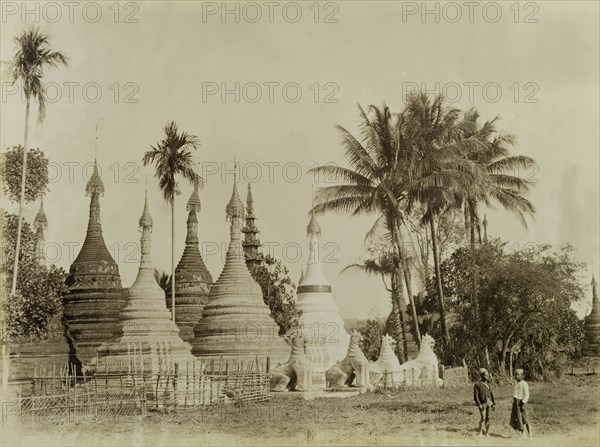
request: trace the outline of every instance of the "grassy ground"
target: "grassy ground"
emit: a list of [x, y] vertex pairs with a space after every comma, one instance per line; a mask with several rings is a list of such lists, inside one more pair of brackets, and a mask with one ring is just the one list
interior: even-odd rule
[[475, 433], [479, 417], [472, 401], [471, 388], [442, 390], [418, 390], [368, 393], [359, 396], [336, 399], [331, 398], [306, 401], [283, 397], [267, 403], [238, 407], [230, 406], [208, 411], [183, 411], [167, 414], [149, 412], [145, 418], [124, 418], [94, 422], [46, 423], [24, 426], [9, 418], [3, 427], [3, 445], [252, 445], [321, 445], [326, 444], [359, 445], [599, 445], [599, 378], [595, 377], [565, 378], [554, 383], [531, 383], [530, 413], [534, 431], [534, 440], [523, 440], [515, 435], [509, 426], [512, 385], [494, 386], [497, 408], [492, 417], [491, 437], [481, 439]]

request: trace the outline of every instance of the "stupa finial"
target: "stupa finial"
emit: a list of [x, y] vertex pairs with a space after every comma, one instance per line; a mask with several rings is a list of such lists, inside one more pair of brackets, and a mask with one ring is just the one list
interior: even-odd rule
[[93, 172], [87, 184], [86, 189], [86, 195], [92, 195], [96, 194], [103, 195], [104, 193], [104, 186], [98, 171], [97, 160], [97, 151], [98, 143], [97, 128], [97, 124], [96, 126], [95, 148], [94, 167]]
[[95, 130], [95, 154], [94, 160], [96, 164], [97, 158], [98, 140], [98, 126], [96, 123]]
[[247, 202], [246, 200], [247, 206], [247, 212], [249, 216], [252, 216], [254, 211], [253, 198], [251, 188], [251, 183], [248, 183], [247, 192]]
[[[241, 219], [244, 215], [244, 207], [237, 190], [237, 176], [235, 172], [234, 173], [234, 179], [232, 195], [229, 202], [226, 207], [226, 219], [231, 220], [237, 218]], [[237, 163], [234, 162], [234, 170], [237, 168]]]
[[40, 207], [38, 212], [34, 220], [34, 229], [40, 228], [44, 230], [47, 229], [48, 222], [43, 207], [43, 195], [41, 198]]
[[592, 288], [593, 300], [598, 300], [597, 285], [594, 274], [592, 276], [592, 283], [591, 281]]
[[139, 220], [139, 225], [140, 229], [142, 229], [147, 228], [151, 230], [153, 225], [153, 221], [148, 209], [147, 190], [147, 186], [146, 188], [145, 195], [143, 212]]
[[311, 214], [311, 218], [309, 223], [307, 227], [307, 236], [321, 236], [321, 228], [316, 218], [315, 209], [314, 185], [313, 184], [312, 203]]
[[201, 210], [201, 203], [199, 197], [199, 188], [198, 184], [194, 184], [194, 189], [187, 203], [187, 211], [189, 212], [193, 211], [198, 212]]

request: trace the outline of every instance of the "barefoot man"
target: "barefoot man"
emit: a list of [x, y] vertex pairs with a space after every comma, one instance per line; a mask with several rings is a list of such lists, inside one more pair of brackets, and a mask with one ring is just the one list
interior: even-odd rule
[[[515, 372], [516, 382], [514, 387], [513, 400], [513, 404], [511, 414], [510, 424], [512, 428], [521, 432], [524, 438], [528, 437], [532, 438], [531, 426], [528, 419], [527, 403], [530, 397], [529, 392], [528, 383], [524, 379], [524, 373], [523, 369], [517, 369]], [[525, 428], [527, 429], [527, 433], [525, 432]]]
[[479, 428], [478, 432], [481, 437], [484, 434], [482, 430], [485, 422], [485, 436], [489, 436], [490, 420], [490, 413], [495, 407], [495, 401], [489, 382], [489, 374], [486, 368], [480, 368], [480, 381], [476, 382], [474, 386], [474, 400], [479, 410], [480, 414]]

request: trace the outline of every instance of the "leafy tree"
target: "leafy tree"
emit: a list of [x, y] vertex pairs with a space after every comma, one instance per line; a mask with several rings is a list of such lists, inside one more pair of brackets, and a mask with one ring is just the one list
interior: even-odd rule
[[[442, 353], [445, 363], [455, 364], [464, 359], [474, 367], [485, 366], [498, 368], [502, 372], [506, 370], [506, 351], [516, 346], [522, 350], [521, 365], [533, 377], [541, 377], [544, 371], [558, 367], [558, 349], [570, 358], [576, 357], [581, 349], [583, 328], [571, 307], [573, 303], [583, 297], [583, 290], [578, 281], [578, 273], [584, 266], [573, 258], [571, 248], [567, 246], [555, 251], [548, 245], [536, 246], [528, 250], [509, 252], [501, 241], [496, 240], [475, 248], [475, 260], [480, 273], [477, 291], [480, 301], [480, 324], [472, 325], [472, 303], [470, 299], [471, 271], [471, 249], [460, 248], [441, 266], [448, 306], [456, 313], [456, 323], [451, 327], [452, 349]], [[429, 283], [429, 295], [435, 295], [436, 287]], [[483, 356], [486, 351], [498, 354], [488, 359]]]
[[[9, 72], [13, 82], [21, 82], [26, 101], [24, 136], [23, 148], [28, 148], [29, 119], [31, 99], [38, 100], [38, 123], [42, 123], [45, 117], [45, 102], [43, 78], [45, 67], [56, 67], [67, 64], [67, 57], [59, 51], [52, 51], [49, 47], [49, 37], [38, 29], [32, 28], [15, 37], [16, 50], [9, 67]], [[22, 219], [25, 200], [27, 169], [28, 165], [27, 158], [29, 150], [24, 150], [23, 156], [19, 205], [19, 216], [16, 240], [16, 253], [20, 252]], [[19, 256], [15, 256], [14, 263], [11, 294], [16, 293]]]
[[[62, 304], [61, 297], [65, 289], [66, 271], [53, 265], [48, 268], [39, 265], [35, 253], [35, 236], [28, 223], [24, 222], [22, 230], [22, 246], [19, 254], [20, 262], [20, 267], [18, 275], [18, 291], [11, 299], [3, 303], [4, 322], [8, 337], [26, 337], [32, 339], [42, 339], [57, 332], [60, 328], [53, 326], [53, 321], [60, 321], [54, 317], [62, 316]], [[5, 276], [11, 274], [15, 255], [15, 244], [17, 228], [17, 216], [3, 212], [2, 217], [2, 271]], [[8, 282], [4, 280], [4, 287], [3, 294], [9, 294]]]
[[194, 164], [191, 150], [196, 150], [200, 143], [198, 137], [184, 132], [179, 132], [178, 125], [174, 122], [168, 122], [164, 129], [165, 137], [148, 151], [144, 154], [143, 161], [144, 166], [151, 164], [155, 164], [155, 176], [159, 182], [159, 188], [162, 192], [165, 201], [171, 205], [171, 278], [171, 300], [172, 320], [175, 321], [175, 202], [176, 195], [180, 194], [176, 179], [179, 174], [197, 188], [201, 185], [202, 179], [194, 170]]
[[526, 225], [525, 216], [535, 214], [535, 209], [532, 203], [524, 197], [532, 183], [526, 179], [520, 178], [517, 173], [519, 169], [528, 169], [535, 165], [535, 160], [521, 155], [511, 156], [509, 148], [516, 144], [516, 139], [513, 135], [500, 133], [497, 128], [497, 117], [479, 126], [479, 113], [473, 108], [464, 113], [461, 129], [463, 138], [476, 138], [481, 144], [472, 146], [465, 156], [478, 166], [477, 175], [469, 177], [469, 182], [463, 190], [460, 199], [460, 205], [464, 209], [465, 221], [469, 234], [471, 253], [471, 270], [472, 274], [470, 288], [472, 296], [474, 320], [478, 320], [479, 304], [477, 292], [478, 271], [476, 267], [475, 256], [476, 232], [480, 227], [480, 220], [478, 210], [479, 205], [489, 206], [494, 202], [498, 203], [506, 210], [516, 215], [522, 224]]
[[[21, 186], [23, 162], [23, 146], [18, 145], [12, 147], [3, 154], [0, 166], [0, 178], [2, 178], [2, 188], [4, 192], [10, 200], [15, 202], [19, 201], [21, 190]], [[41, 196], [47, 191], [48, 183], [48, 161], [41, 150], [37, 149], [29, 149], [27, 159], [28, 175], [26, 179], [25, 190], [25, 203], [32, 202]]]
[[363, 352], [368, 359], [374, 361], [379, 357], [381, 346], [382, 338], [384, 334], [384, 327], [381, 322], [377, 320], [369, 319], [361, 325], [359, 332], [362, 334], [363, 338], [360, 343], [360, 346]]
[[285, 335], [289, 330], [298, 326], [299, 319], [301, 315], [301, 311], [296, 308], [295, 295], [295, 286], [289, 276], [289, 271], [280, 261], [267, 254], [262, 265], [255, 265], [250, 268], [250, 272], [262, 289], [264, 303], [268, 305], [271, 311], [271, 315], [275, 321], [279, 326], [279, 335]]

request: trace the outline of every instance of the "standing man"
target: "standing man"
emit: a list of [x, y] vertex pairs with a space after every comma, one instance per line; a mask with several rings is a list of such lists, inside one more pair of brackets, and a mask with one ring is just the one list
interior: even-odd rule
[[476, 382], [474, 386], [474, 400], [480, 412], [480, 419], [478, 432], [481, 437], [484, 434], [482, 430], [485, 422], [485, 436], [489, 436], [490, 416], [491, 411], [495, 409], [495, 401], [489, 382], [489, 374], [486, 368], [480, 368], [480, 381]]
[[[524, 439], [525, 438], [532, 438], [532, 432], [528, 417], [527, 403], [530, 398], [528, 384], [524, 379], [524, 373], [523, 369], [517, 369], [515, 372], [516, 382], [514, 387], [513, 400], [513, 404], [511, 414], [510, 424], [512, 428], [521, 432]], [[527, 429], [527, 433], [525, 432], [525, 428]]]

